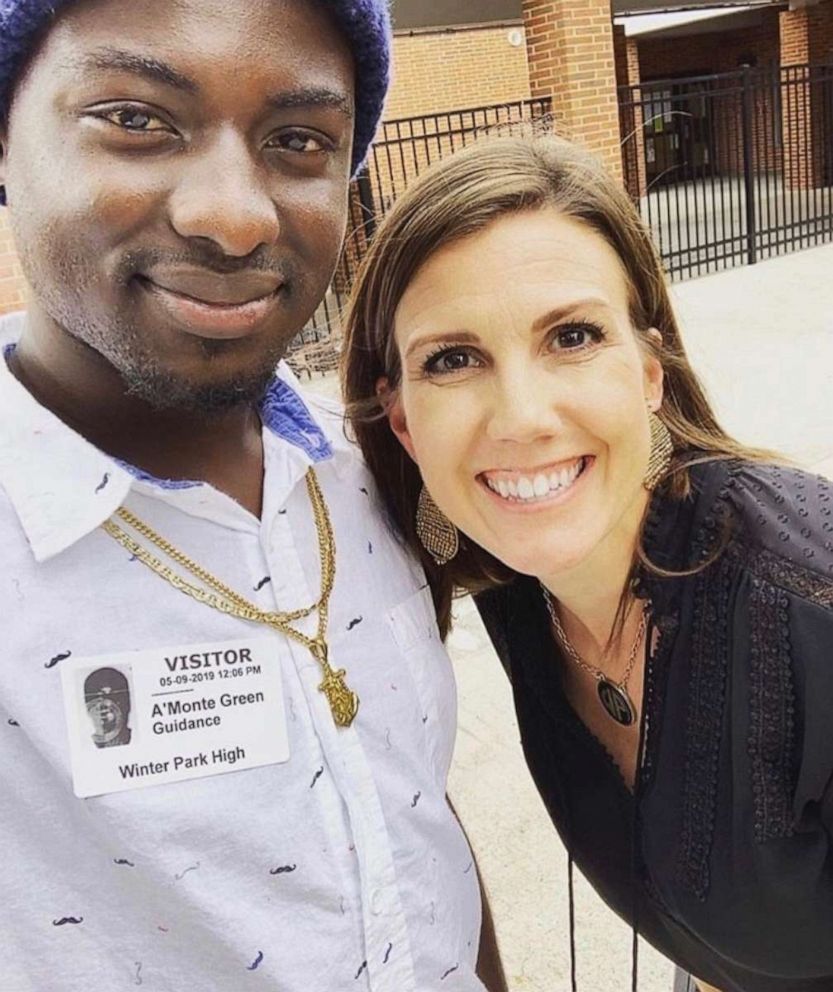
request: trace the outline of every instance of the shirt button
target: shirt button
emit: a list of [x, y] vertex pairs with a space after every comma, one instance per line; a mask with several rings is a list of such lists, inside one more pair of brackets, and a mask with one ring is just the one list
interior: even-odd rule
[[377, 916], [381, 914], [383, 909], [384, 893], [382, 889], [377, 888], [372, 891], [371, 895], [370, 906], [372, 914]]

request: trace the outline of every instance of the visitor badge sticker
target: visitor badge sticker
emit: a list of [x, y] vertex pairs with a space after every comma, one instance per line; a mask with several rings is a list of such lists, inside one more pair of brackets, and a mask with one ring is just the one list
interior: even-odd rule
[[287, 761], [289, 750], [278, 657], [273, 639], [258, 639], [185, 646], [67, 660], [62, 667], [62, 684], [69, 737], [74, 792], [80, 798], [168, 783]]

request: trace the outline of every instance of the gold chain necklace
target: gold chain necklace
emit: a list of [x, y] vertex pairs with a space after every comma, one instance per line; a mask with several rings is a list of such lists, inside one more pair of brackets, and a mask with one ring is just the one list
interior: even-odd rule
[[[111, 518], [102, 524], [104, 530], [135, 557], [175, 588], [201, 603], [226, 614], [269, 626], [301, 644], [310, 651], [322, 669], [323, 679], [318, 689], [326, 695], [335, 723], [341, 727], [349, 727], [355, 718], [359, 704], [358, 696], [348, 688], [345, 669], [334, 670], [329, 663], [326, 636], [329, 600], [335, 578], [335, 542], [327, 507], [314, 472], [311, 468], [306, 475], [307, 490], [312, 507], [318, 539], [321, 570], [321, 595], [311, 606], [288, 612], [264, 611], [237, 593], [195, 562], [124, 507], [117, 509], [115, 516], [156, 547], [169, 559], [201, 582], [201, 587], [184, 578], [137, 541]], [[309, 616], [318, 610], [317, 633], [311, 638], [292, 626], [292, 622]]]
[[615, 721], [623, 726], [629, 726], [635, 723], [637, 718], [637, 710], [627, 691], [627, 686], [634, 668], [639, 648], [646, 630], [648, 611], [647, 603], [643, 608], [639, 625], [622, 679], [617, 682], [609, 678], [601, 669], [586, 662], [575, 649], [569, 639], [558, 616], [552, 596], [542, 582], [541, 586], [552, 626], [561, 645], [572, 661], [596, 680], [599, 698], [607, 714]]

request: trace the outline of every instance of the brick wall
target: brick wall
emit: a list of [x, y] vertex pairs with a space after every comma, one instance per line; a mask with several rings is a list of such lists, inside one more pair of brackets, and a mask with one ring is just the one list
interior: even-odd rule
[[24, 297], [25, 285], [17, 258], [13, 247], [10, 229], [8, 223], [8, 214], [4, 209], [0, 209], [0, 314], [22, 309], [24, 305]]
[[774, 66], [779, 62], [779, 24], [777, 11], [765, 11], [761, 27], [722, 31], [717, 34], [704, 34], [685, 37], [664, 38], [660, 37], [638, 39], [640, 65], [642, 79], [657, 79], [675, 76], [729, 72], [737, 69], [742, 61], [752, 58], [759, 67]]
[[833, 3], [828, 0], [813, 7], [807, 8], [808, 31], [810, 42], [810, 61], [817, 62], [829, 60], [833, 57]]
[[808, 32], [808, 11], [804, 9], [783, 11], [780, 15], [780, 44], [782, 64], [787, 65], [804, 63], [810, 60], [810, 40]]
[[[392, 119], [454, 109], [528, 99], [530, 90], [526, 51], [522, 26], [505, 25], [498, 27], [470, 28], [411, 34], [397, 34], [394, 39], [394, 82], [386, 104], [385, 119]], [[521, 31], [522, 44], [513, 46], [509, 40], [509, 33]]]

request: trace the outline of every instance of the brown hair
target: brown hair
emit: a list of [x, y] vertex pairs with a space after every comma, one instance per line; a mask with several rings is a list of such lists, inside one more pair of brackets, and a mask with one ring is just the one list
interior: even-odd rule
[[[741, 446], [721, 429], [685, 353], [660, 262], [649, 233], [625, 191], [590, 154], [555, 136], [488, 138], [444, 160], [422, 175], [400, 198], [377, 231], [358, 276], [346, 318], [343, 381], [348, 417], [392, 520], [422, 562], [430, 583], [443, 637], [450, 629], [452, 597], [457, 589], [475, 592], [510, 579], [514, 573], [483, 549], [461, 535], [460, 551], [452, 562], [439, 568], [421, 546], [416, 534], [414, 516], [422, 482], [419, 471], [390, 429], [375, 388], [379, 379], [386, 376], [392, 391], [400, 385], [402, 367], [394, 335], [395, 313], [404, 292], [421, 266], [439, 249], [482, 230], [503, 215], [550, 206], [590, 226], [612, 246], [621, 261], [628, 284], [631, 321], [644, 348], [658, 358], [664, 371], [664, 397], [659, 413], [672, 435], [676, 455], [663, 485], [679, 499], [688, 493], [689, 479], [685, 466], [704, 456], [762, 458], [770, 455]], [[660, 346], [645, 332], [656, 327], [663, 337]]]

